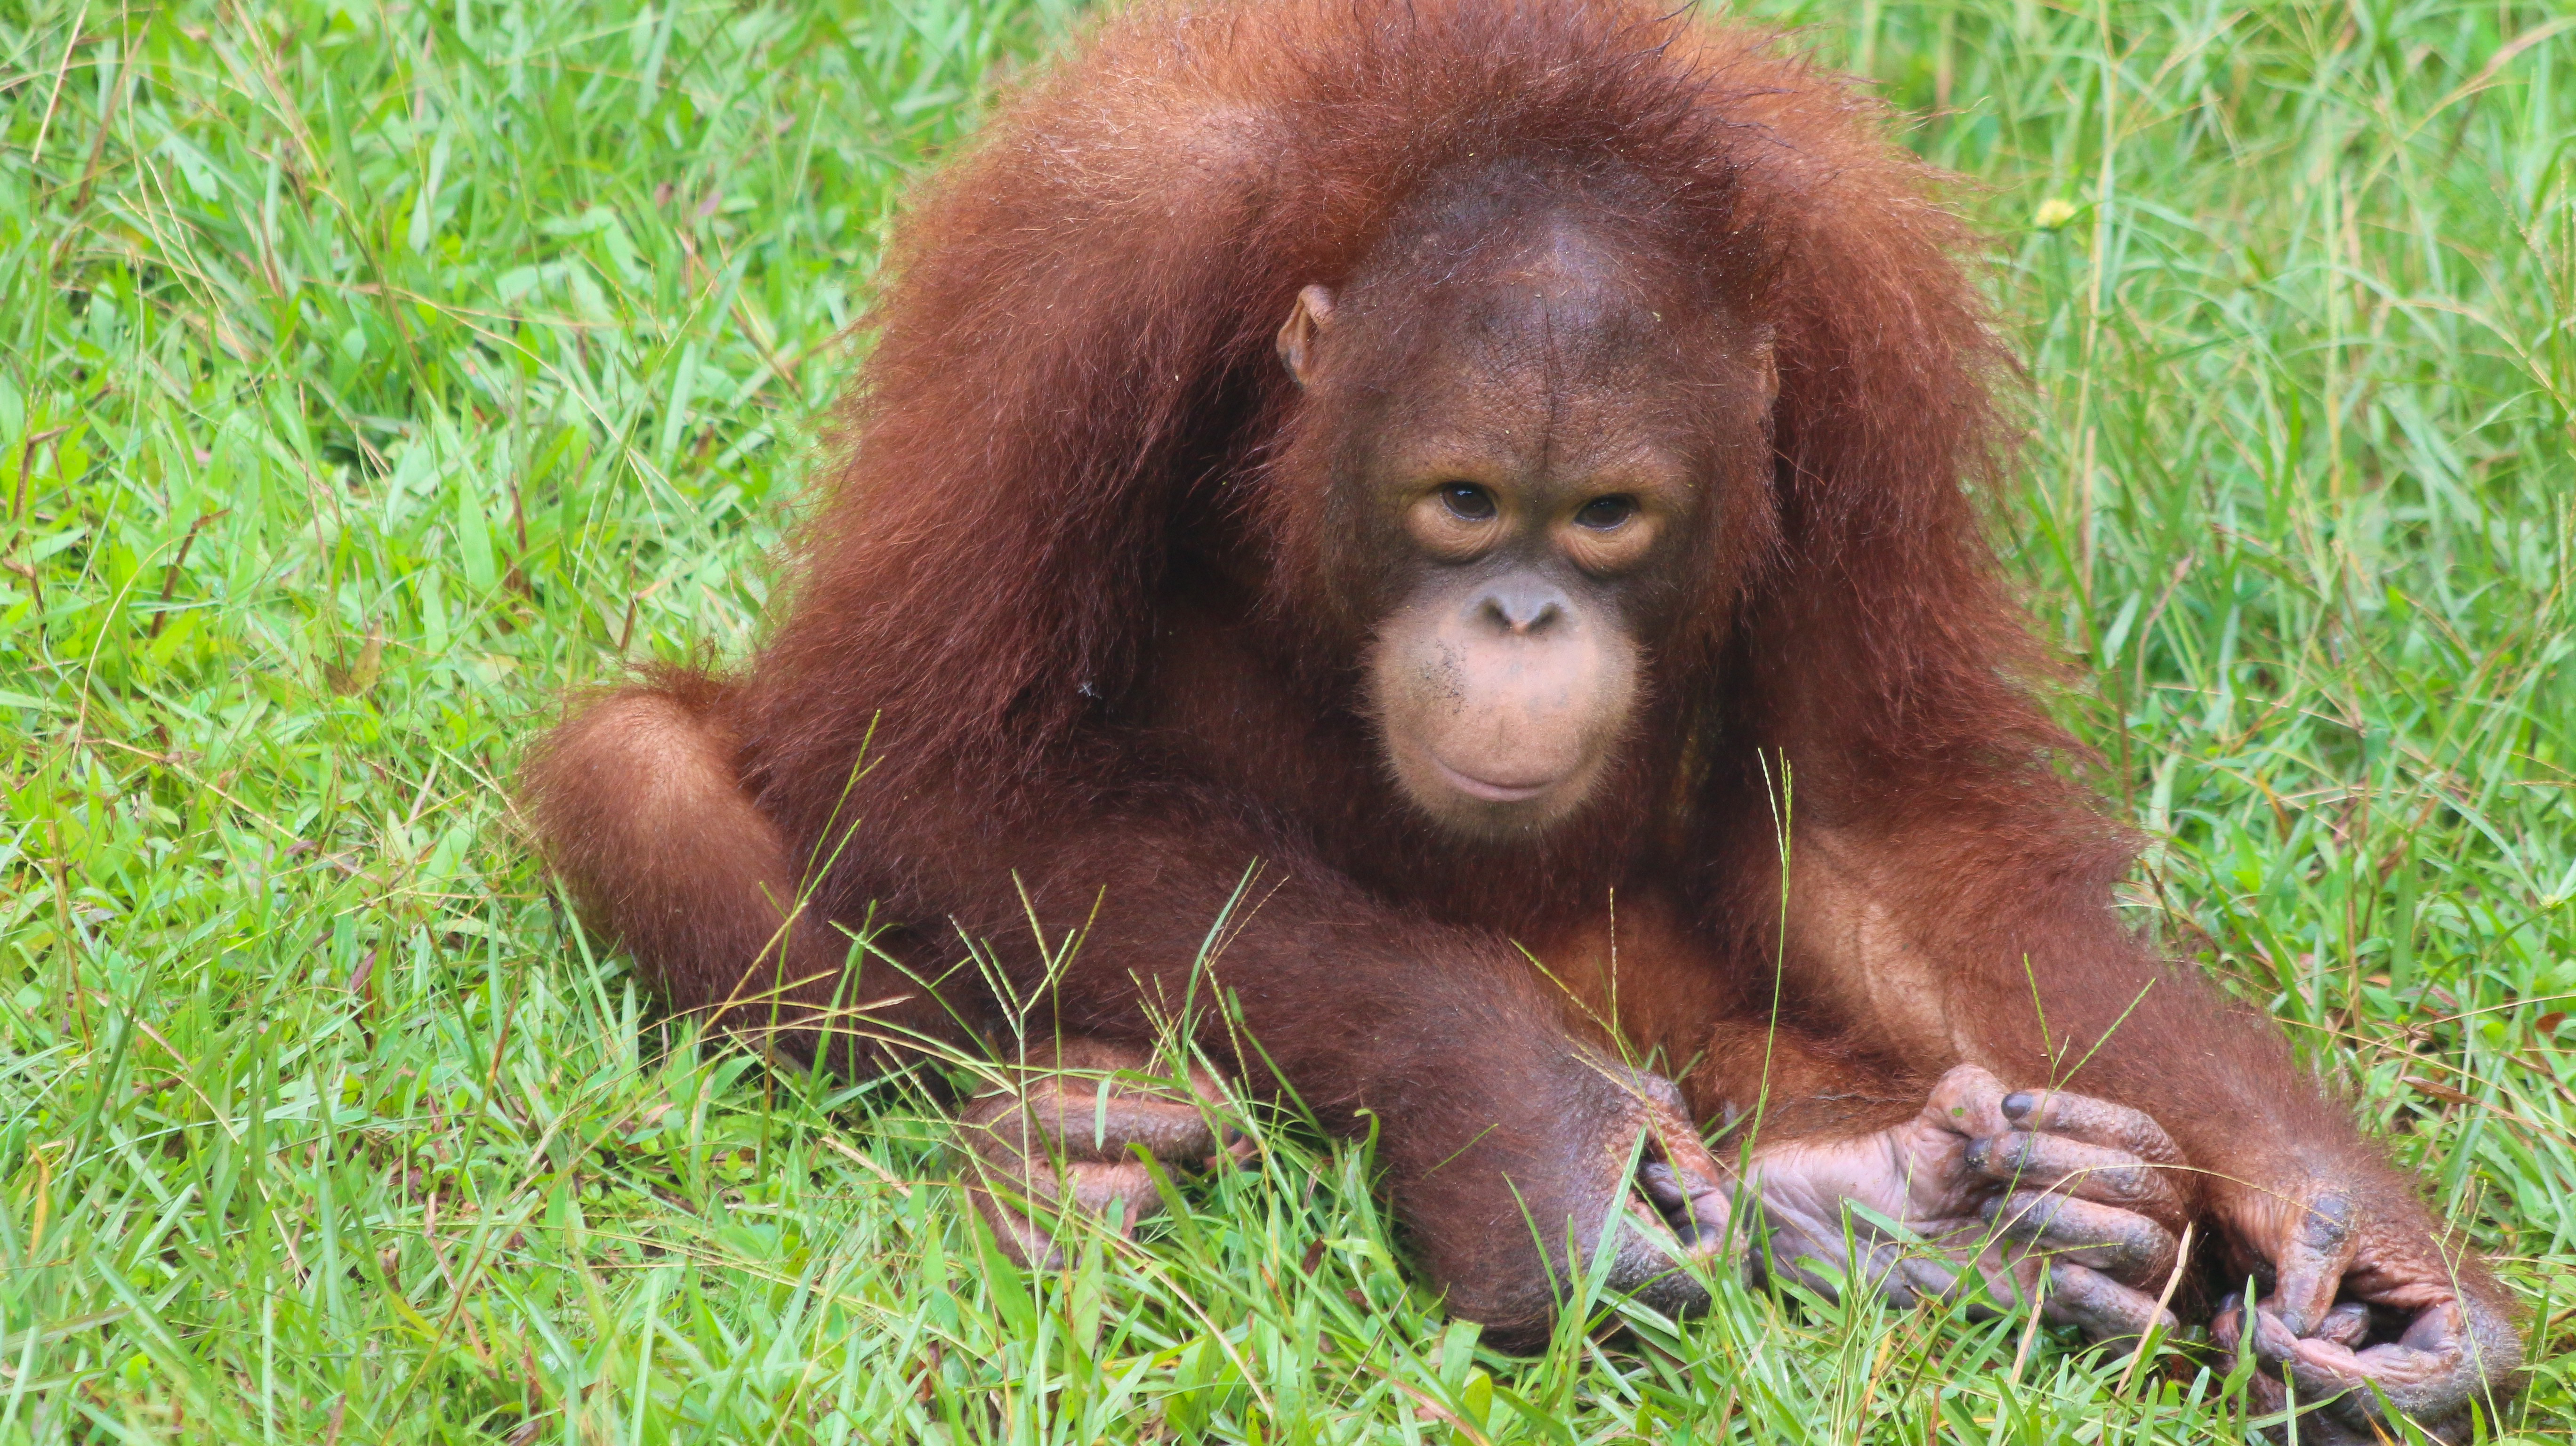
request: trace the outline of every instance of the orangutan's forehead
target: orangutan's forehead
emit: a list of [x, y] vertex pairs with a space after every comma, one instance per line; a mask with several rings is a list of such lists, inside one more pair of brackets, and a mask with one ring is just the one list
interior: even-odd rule
[[1704, 315], [1663, 301], [1622, 267], [1619, 251], [1582, 226], [1566, 224], [1525, 229], [1508, 245], [1482, 249], [1481, 265], [1407, 287], [1376, 285], [1352, 309], [1349, 328], [1378, 373], [1369, 386], [1390, 420], [1412, 427], [1432, 417], [1481, 416], [1491, 432], [1569, 424], [1656, 428], [1649, 419], [1683, 414], [1696, 382], [1732, 349], [1709, 335]]
[[1597, 264], [1601, 258], [1560, 252], [1539, 252], [1485, 279], [1427, 299], [1436, 331], [1461, 360], [1484, 370], [1537, 370], [1567, 378], [1610, 380], [1643, 366], [1654, 367], [1669, 360], [1675, 345], [1664, 311], [1639, 295], [1616, 271]]
[[1352, 328], [1376, 334], [1373, 351], [1410, 369], [1440, 361], [1487, 373], [1536, 367], [1563, 379], [1619, 380], [1642, 368], [1666, 374], [1690, 356], [1730, 350], [1706, 331], [1729, 326], [1701, 283], [1652, 241], [1651, 228], [1581, 198], [1555, 198], [1542, 207], [1463, 204], [1416, 218], [1418, 228], [1382, 242], [1348, 291]]

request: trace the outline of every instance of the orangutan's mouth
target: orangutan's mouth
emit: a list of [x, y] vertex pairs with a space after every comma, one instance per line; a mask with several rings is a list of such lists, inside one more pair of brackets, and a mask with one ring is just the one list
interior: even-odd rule
[[1459, 792], [1484, 801], [1499, 803], [1525, 802], [1543, 794], [1562, 780], [1552, 778], [1529, 784], [1507, 783], [1479, 778], [1461, 771], [1434, 756], [1430, 760], [1447, 784]]

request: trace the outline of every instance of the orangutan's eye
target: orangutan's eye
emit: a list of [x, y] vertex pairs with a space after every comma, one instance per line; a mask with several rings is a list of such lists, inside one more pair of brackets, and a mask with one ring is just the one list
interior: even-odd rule
[[1611, 495], [1592, 499], [1576, 512], [1573, 519], [1577, 525], [1591, 529], [1605, 531], [1617, 528], [1630, 519], [1638, 509], [1634, 498], [1623, 495]]
[[1455, 482], [1442, 485], [1437, 491], [1446, 510], [1461, 521], [1480, 522], [1490, 520], [1497, 515], [1497, 504], [1491, 492], [1478, 484]]

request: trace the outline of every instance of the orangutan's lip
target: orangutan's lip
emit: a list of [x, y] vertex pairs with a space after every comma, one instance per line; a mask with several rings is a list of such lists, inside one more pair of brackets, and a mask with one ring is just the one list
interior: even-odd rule
[[1499, 803], [1517, 803], [1536, 798], [1554, 786], [1558, 780], [1552, 779], [1529, 785], [1508, 784], [1481, 779], [1465, 773], [1432, 756], [1430, 760], [1450, 786], [1461, 792], [1484, 801]]

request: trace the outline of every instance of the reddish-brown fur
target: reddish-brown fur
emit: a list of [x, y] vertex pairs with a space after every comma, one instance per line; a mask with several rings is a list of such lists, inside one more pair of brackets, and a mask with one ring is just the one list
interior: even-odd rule
[[[1092, 923], [1032, 1032], [1139, 1041], [1195, 997], [1202, 1040], [1255, 1082], [1269, 1078], [1193, 966], [1247, 866], [1262, 871], [1211, 971], [1278, 1072], [1331, 1129], [1362, 1129], [1356, 1110], [1412, 1112], [1381, 1144], [1399, 1202], [1475, 1137], [1477, 1169], [1534, 1158], [1542, 1143], [1483, 1130], [1496, 1081], [1547, 1098], [1563, 1037], [1538, 1019], [1648, 1052], [1705, 1119], [1753, 1102], [1767, 1057], [1789, 1102], [1855, 1079], [1899, 1109], [1961, 1059], [2019, 1083], [2064, 1082], [2155, 1114], [2212, 1185], [2203, 1202], [2247, 1269], [2269, 1270], [2258, 1216], [2325, 1179], [2411, 1241], [2434, 1224], [2260, 1019], [2161, 961], [2116, 920], [2109, 896], [2134, 847], [2063, 774], [2079, 752], [2030, 696], [2043, 666], [1998, 578], [1965, 484], [1994, 478], [2002, 443], [1989, 385], [2007, 365], [1957, 256], [1970, 241], [1870, 102], [1755, 34], [1660, 17], [1660, 3], [1291, 0], [1131, 12], [1002, 110], [973, 151], [923, 188], [896, 239], [870, 357], [792, 557], [793, 592], [766, 647], [734, 678], [672, 677], [598, 705], [551, 737], [528, 772], [539, 829], [572, 888], [678, 1002], [786, 1024], [799, 1051], [836, 997], [857, 1056], [890, 1058], [903, 1035], [1007, 1034], [1013, 1025], [964, 968], [962, 934], [1023, 982], [1043, 969], [1031, 918], [1054, 940]], [[1582, 194], [1647, 198], [1657, 256], [1772, 331], [1779, 377], [1769, 486], [1718, 507], [1680, 624], [1649, 642], [1650, 702], [1603, 796], [1537, 842], [1460, 843], [1391, 798], [1354, 686], [1373, 618], [1336, 581], [1330, 491], [1272, 339], [1302, 285], [1340, 285], [1427, 180], [1518, 157]], [[1495, 1319], [1534, 1308], [1525, 1293], [1478, 1297], [1477, 1276], [1513, 1246], [1454, 1228], [1424, 1232], [1427, 1263], [1464, 1307]], [[869, 918], [900, 921], [845, 982], [846, 934]], [[1810, 1129], [1852, 1125], [1849, 1105], [1807, 1109]]]

